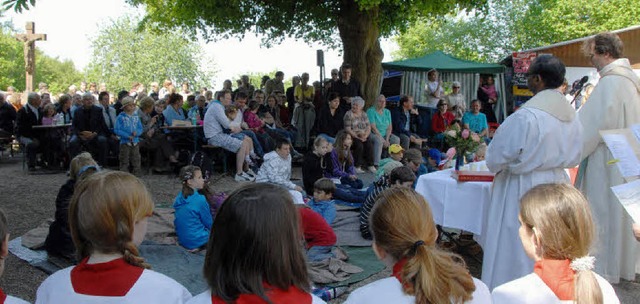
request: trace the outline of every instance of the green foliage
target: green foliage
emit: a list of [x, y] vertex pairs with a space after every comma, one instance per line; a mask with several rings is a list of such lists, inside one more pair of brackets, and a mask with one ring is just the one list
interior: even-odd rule
[[2, 2], [2, 6], [4, 6], [4, 9], [9, 10], [13, 8], [17, 13], [21, 13], [24, 10], [28, 10], [30, 6], [34, 6], [36, 1], [37, 0], [6, 0]]
[[96, 38], [92, 42], [92, 58], [86, 70], [87, 78], [98, 83], [104, 82], [110, 90], [130, 89], [133, 82], [148, 84], [153, 81], [161, 82], [167, 79], [171, 79], [178, 89], [183, 81], [188, 81], [192, 88], [209, 87], [215, 72], [215, 66], [211, 59], [205, 58], [199, 45], [195, 42], [184, 38], [184, 36], [168, 32], [157, 32], [146, 29], [137, 30], [138, 20], [125, 16], [108, 25], [101, 28]]
[[[17, 90], [22, 91], [25, 89], [25, 76], [24, 51], [23, 44], [15, 39], [13, 31], [5, 27], [0, 27], [0, 62], [0, 70], [3, 71], [0, 75], [0, 89], [4, 90], [9, 86], [14, 86]], [[82, 79], [82, 75], [75, 68], [72, 62], [68, 60], [63, 61], [44, 55], [40, 50], [36, 49], [36, 67], [34, 85], [34, 90], [37, 89], [37, 84], [41, 82], [47, 83], [49, 87], [49, 91], [54, 94], [66, 92], [69, 85], [73, 83], [77, 83]]]
[[637, 0], [604, 0], [600, 1], [578, 0], [535, 0], [531, 1], [519, 0], [490, 0], [485, 9], [468, 14], [457, 13], [429, 20], [418, 20], [395, 38], [400, 48], [393, 56], [398, 59], [418, 57], [436, 50], [440, 50], [460, 58], [488, 62], [496, 62], [515, 51], [533, 48], [582, 37], [600, 32], [619, 29], [640, 23], [640, 7]]
[[[248, 72], [240, 74], [236, 76], [231, 79], [233, 88], [237, 88], [237, 80], [241, 79], [242, 75], [248, 75], [250, 84], [254, 86], [256, 89], [260, 89], [260, 85], [262, 81], [262, 77], [265, 75], [269, 76], [271, 79], [275, 77], [275, 73], [279, 70], [275, 69], [270, 72]], [[296, 75], [286, 75], [286, 73], [283, 82], [285, 89], [292, 86], [292, 82], [291, 78]]]

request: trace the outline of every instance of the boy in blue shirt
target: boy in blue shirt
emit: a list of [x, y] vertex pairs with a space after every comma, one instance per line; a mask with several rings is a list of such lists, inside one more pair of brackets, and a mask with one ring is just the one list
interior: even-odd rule
[[313, 199], [308, 202], [308, 206], [313, 210], [320, 214], [327, 222], [330, 226], [334, 220], [336, 216], [336, 209], [334, 201], [332, 200], [334, 192], [336, 191], [336, 187], [334, 183], [330, 179], [326, 178], [322, 178], [317, 180], [314, 184], [314, 188]]
[[133, 168], [133, 174], [140, 177], [141, 171], [141, 158], [139, 148], [140, 136], [143, 130], [142, 124], [139, 118], [135, 113], [136, 107], [133, 98], [129, 97], [125, 97], [122, 101], [122, 107], [123, 111], [117, 117], [115, 125], [114, 132], [120, 139], [120, 153], [119, 158], [121, 171], [127, 172], [130, 164]]

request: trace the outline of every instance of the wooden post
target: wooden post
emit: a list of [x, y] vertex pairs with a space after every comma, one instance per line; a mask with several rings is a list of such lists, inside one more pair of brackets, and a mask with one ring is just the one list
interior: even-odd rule
[[15, 38], [20, 41], [24, 43], [24, 54], [26, 77], [26, 81], [25, 92], [33, 92], [33, 85], [35, 77], [35, 41], [46, 41], [46, 34], [35, 34], [35, 26], [34, 22], [27, 22], [25, 28], [27, 33], [23, 34], [16, 34]]

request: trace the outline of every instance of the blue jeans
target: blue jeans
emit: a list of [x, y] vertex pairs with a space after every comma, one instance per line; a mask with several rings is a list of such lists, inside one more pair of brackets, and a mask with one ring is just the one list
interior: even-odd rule
[[349, 186], [341, 184], [336, 184], [336, 190], [334, 193], [334, 199], [341, 200], [347, 202], [360, 204], [364, 203], [366, 197], [365, 192], [360, 191]]
[[345, 185], [355, 189], [361, 189], [363, 188], [363, 184], [362, 180], [358, 179], [352, 180], [351, 178], [347, 177], [343, 177], [339, 179], [342, 185]]
[[310, 262], [315, 262], [324, 260], [333, 257], [335, 257], [332, 252], [333, 246], [313, 246], [307, 250], [307, 260]]
[[244, 130], [240, 132], [240, 133], [250, 137], [252, 140], [254, 148], [254, 152], [259, 156], [261, 157], [264, 155], [264, 151], [256, 135], [253, 131], [249, 130]]
[[321, 215], [326, 221], [330, 226], [335, 219], [336, 215], [336, 208], [334, 203], [332, 200], [324, 201], [316, 201], [313, 199], [308, 202], [308, 206], [313, 210]]

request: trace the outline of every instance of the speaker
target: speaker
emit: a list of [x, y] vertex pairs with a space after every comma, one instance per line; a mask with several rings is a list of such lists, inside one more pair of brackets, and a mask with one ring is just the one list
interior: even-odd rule
[[321, 67], [324, 66], [324, 54], [323, 50], [317, 50], [317, 66]]

